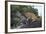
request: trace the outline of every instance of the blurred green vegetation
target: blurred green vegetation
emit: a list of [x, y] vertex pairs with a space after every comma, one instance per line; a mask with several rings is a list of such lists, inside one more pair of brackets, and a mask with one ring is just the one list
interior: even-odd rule
[[[15, 16], [11, 18], [11, 25], [12, 27], [11, 28], [14, 28], [17, 27], [17, 24], [19, 25], [20, 24], [20, 18]], [[18, 23], [19, 23], [19, 24]]]
[[38, 10], [33, 8], [32, 7], [32, 6], [20, 5], [11, 5], [11, 12], [16, 13], [18, 11], [22, 13], [29, 12], [31, 12], [35, 14], [36, 15], [38, 15]]

